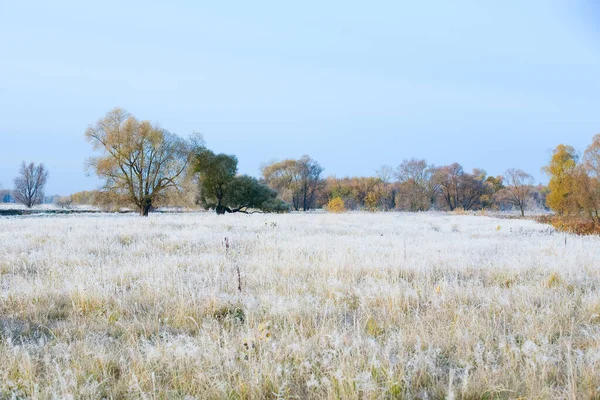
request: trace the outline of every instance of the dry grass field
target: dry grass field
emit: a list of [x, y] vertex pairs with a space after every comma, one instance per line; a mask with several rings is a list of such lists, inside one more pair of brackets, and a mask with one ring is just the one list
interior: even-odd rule
[[203, 214], [153, 215], [145, 219], [129, 215], [102, 215], [0, 218], [0, 398], [202, 398], [390, 399], [395, 398], [600, 398], [600, 238], [562, 234], [533, 221], [446, 214], [354, 213], [342, 214], [238, 215], [218, 216]]

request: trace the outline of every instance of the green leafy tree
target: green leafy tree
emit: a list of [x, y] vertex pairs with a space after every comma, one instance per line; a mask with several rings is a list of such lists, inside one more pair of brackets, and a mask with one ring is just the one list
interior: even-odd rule
[[200, 195], [200, 204], [206, 209], [214, 208], [217, 214], [221, 215], [226, 212], [226, 207], [223, 202], [228, 186], [235, 178], [237, 171], [237, 159], [234, 155], [216, 154], [209, 150], [204, 149], [197, 154], [195, 170], [199, 175]]
[[234, 155], [216, 154], [205, 148], [196, 155], [195, 171], [199, 174], [199, 202], [206, 209], [214, 209], [219, 216], [228, 213], [251, 213], [253, 209], [265, 212], [281, 212], [289, 210], [287, 204], [277, 198], [277, 192], [262, 184], [255, 178], [245, 175], [237, 176], [237, 159]]

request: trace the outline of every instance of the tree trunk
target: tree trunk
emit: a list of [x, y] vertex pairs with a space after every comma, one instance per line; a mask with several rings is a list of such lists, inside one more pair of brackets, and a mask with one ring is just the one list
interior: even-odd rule
[[140, 216], [144, 217], [148, 217], [150, 209], [150, 207], [146, 205], [142, 205], [144, 206], [140, 207]]
[[304, 192], [303, 195], [303, 200], [302, 207], [303, 211], [307, 211], [307, 207], [306, 202], [307, 204], [306, 196], [306, 192]]
[[142, 203], [140, 207], [140, 215], [144, 217], [148, 217], [150, 209], [151, 209], [152, 205], [152, 200], [150, 196], [145, 196], [142, 201]]
[[232, 211], [229, 207], [225, 206], [219, 204], [215, 209], [217, 215], [223, 215], [226, 213], [238, 212], [236, 211], [238, 210], [234, 210]]

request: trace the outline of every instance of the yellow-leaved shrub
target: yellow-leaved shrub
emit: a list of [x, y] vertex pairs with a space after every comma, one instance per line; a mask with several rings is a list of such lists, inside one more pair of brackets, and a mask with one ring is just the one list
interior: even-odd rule
[[344, 200], [339, 197], [335, 197], [330, 200], [327, 205], [327, 210], [328, 212], [337, 213], [341, 213], [346, 212]]

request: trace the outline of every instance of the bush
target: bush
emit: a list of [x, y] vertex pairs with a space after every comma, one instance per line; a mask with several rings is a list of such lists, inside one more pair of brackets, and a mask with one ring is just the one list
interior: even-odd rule
[[554, 215], [552, 216], [541, 216], [536, 218], [537, 222], [548, 224], [552, 225], [557, 231], [570, 233], [580, 235], [596, 235], [600, 234], [600, 224], [579, 218], [559, 216]]
[[286, 213], [290, 211], [290, 205], [282, 200], [277, 198], [271, 199], [264, 202], [261, 206], [262, 211], [270, 213]]
[[54, 197], [54, 204], [59, 207], [65, 209], [70, 209], [72, 206], [74, 199], [70, 196], [62, 196], [58, 197]]
[[339, 197], [335, 197], [330, 200], [327, 205], [327, 211], [334, 213], [341, 213], [345, 212], [345, 204], [343, 200]]
[[371, 191], [367, 193], [364, 202], [367, 209], [367, 210], [373, 212], [377, 210], [380, 202], [380, 198], [379, 194], [373, 191]]

